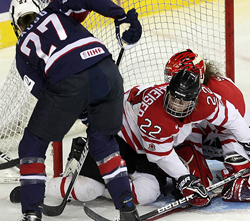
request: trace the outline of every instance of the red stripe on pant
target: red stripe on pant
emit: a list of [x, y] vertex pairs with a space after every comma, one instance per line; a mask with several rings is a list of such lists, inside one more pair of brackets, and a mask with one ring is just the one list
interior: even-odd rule
[[120, 167], [123, 166], [127, 165], [126, 164], [124, 160], [122, 160], [121, 156], [116, 156], [106, 162], [98, 166], [101, 174], [102, 176], [106, 174], [108, 174]]

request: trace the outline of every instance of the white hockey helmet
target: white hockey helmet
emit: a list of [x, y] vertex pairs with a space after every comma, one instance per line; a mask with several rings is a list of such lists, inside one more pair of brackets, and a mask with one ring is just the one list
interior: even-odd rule
[[21, 30], [18, 24], [18, 19], [23, 16], [28, 14], [39, 13], [49, 2], [49, 0], [12, 0], [10, 5], [9, 12], [11, 23], [13, 27], [15, 34], [19, 37]]

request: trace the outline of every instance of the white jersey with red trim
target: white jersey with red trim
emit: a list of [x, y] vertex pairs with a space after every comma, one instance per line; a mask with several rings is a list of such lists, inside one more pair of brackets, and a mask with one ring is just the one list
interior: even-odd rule
[[245, 143], [250, 141], [250, 131], [245, 121], [231, 103], [215, 94], [207, 87], [203, 85], [199, 95], [197, 104], [193, 112], [188, 116], [182, 119], [180, 119], [170, 116], [163, 107], [164, 99], [168, 83], [154, 86], [137, 86], [125, 93], [124, 100], [124, 105], [123, 126], [119, 134], [138, 154], [147, 154], [149, 161], [156, 163], [160, 167], [169, 175], [177, 179], [181, 176], [189, 173], [189, 172], [180, 160], [173, 147], [182, 143], [191, 132], [193, 127], [201, 122], [205, 119], [211, 123], [218, 126], [222, 126], [231, 130], [237, 140]]
[[211, 78], [210, 78], [208, 84], [207, 82], [207, 87], [209, 87], [213, 92], [214, 93], [219, 94], [219, 95], [227, 100], [235, 106], [236, 108], [244, 118], [250, 127], [250, 121], [249, 117], [242, 92], [240, 90], [236, 85], [230, 78], [223, 76], [216, 76]]
[[[228, 156], [235, 153], [235, 152], [247, 158], [244, 148], [238, 143], [236, 138], [229, 129], [224, 128], [226, 127], [217, 126], [213, 125], [206, 121], [200, 123], [197, 127], [193, 129], [193, 133], [186, 139], [194, 143], [196, 147], [200, 148], [202, 144], [203, 152], [207, 158], [220, 157], [218, 156], [224, 157]], [[250, 122], [245, 103], [244, 98], [242, 93], [232, 80], [224, 76], [216, 76], [209, 79], [207, 86], [215, 93], [232, 103], [239, 112], [249, 126], [250, 126]], [[216, 137], [220, 140], [220, 142], [222, 149], [220, 152], [217, 147], [213, 145], [213, 144]]]

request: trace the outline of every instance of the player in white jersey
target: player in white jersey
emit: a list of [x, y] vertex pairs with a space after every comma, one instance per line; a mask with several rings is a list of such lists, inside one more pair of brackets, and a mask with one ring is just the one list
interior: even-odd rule
[[[193, 127], [206, 119], [211, 123], [218, 126], [223, 126], [232, 130], [237, 140], [245, 143], [249, 142], [250, 136], [249, 128], [245, 121], [231, 103], [217, 95], [213, 94], [210, 89], [205, 86], [201, 86], [199, 76], [192, 72], [181, 70], [173, 79], [170, 83], [153, 86], [137, 86], [126, 92], [124, 100], [123, 128], [119, 134], [126, 142], [137, 154], [138, 156], [146, 154], [148, 160], [156, 164], [171, 177], [175, 179], [180, 189], [184, 195], [188, 195], [193, 192], [198, 184], [198, 190], [199, 198], [191, 203], [196, 206], [208, 205], [209, 199], [202, 185], [198, 181], [199, 177], [206, 187], [213, 178], [207, 166], [203, 156], [190, 144], [182, 143], [192, 131]], [[197, 162], [190, 162], [187, 169], [179, 158], [180, 157], [186, 161], [191, 155], [195, 155]], [[99, 190], [94, 197], [105, 194], [103, 185], [97, 188], [101, 182], [97, 183], [95, 190]], [[190, 171], [196, 170], [202, 166], [205, 168], [193, 174], [196, 176], [190, 175]], [[83, 201], [87, 199], [84, 195], [81, 196], [76, 194], [76, 198]], [[144, 186], [142, 183], [137, 190], [141, 190], [140, 194], [143, 195]], [[151, 200], [157, 198], [159, 191], [151, 192], [156, 197], [151, 197]], [[79, 185], [79, 189], [87, 187], [83, 185]], [[134, 191], [135, 199], [138, 192]], [[60, 180], [56, 187], [62, 184]], [[145, 184], [146, 180], [141, 181]], [[50, 192], [56, 192], [51, 189]], [[154, 185], [158, 185], [155, 181]], [[54, 184], [55, 179], [51, 184]]]
[[[246, 155], [242, 147], [242, 143], [239, 143], [233, 133], [223, 126], [212, 125], [209, 121], [204, 121], [192, 129], [192, 133], [186, 140], [193, 145], [195, 149], [199, 151], [204, 155], [206, 159], [217, 159], [223, 161], [227, 170], [228, 175], [250, 166], [248, 159], [245, 159]], [[213, 92], [232, 103], [244, 119], [248, 126], [250, 126], [250, 122], [245, 103], [244, 98], [242, 93], [232, 80], [220, 74], [218, 69], [217, 69], [212, 61], [205, 63], [198, 54], [193, 53], [189, 48], [188, 50], [177, 53], [170, 58], [166, 65], [165, 71], [164, 73], [166, 82], [169, 82], [172, 77], [178, 72], [184, 68], [197, 70], [195, 71], [200, 74], [203, 84], [210, 88]], [[223, 192], [224, 194], [222, 198], [226, 201], [241, 201], [250, 202], [250, 184], [249, 177], [247, 176], [242, 178], [238, 178], [235, 182], [226, 186]], [[243, 144], [243, 145], [249, 156], [249, 145]], [[225, 178], [225, 172], [223, 169], [222, 174]], [[238, 184], [240, 189], [234, 189]]]
[[[249, 143], [250, 139], [250, 131], [246, 122], [235, 108], [230, 102], [214, 93], [207, 86], [200, 86], [200, 80], [197, 73], [187, 69], [183, 69], [174, 75], [169, 84], [165, 84], [153, 86], [137, 86], [128, 91], [125, 95], [124, 100], [123, 126], [119, 135], [139, 154], [146, 154], [149, 160], [155, 163], [180, 184], [185, 184], [179, 187], [183, 194], [187, 195], [185, 191], [187, 186], [190, 194], [192, 188], [185, 183], [187, 177], [191, 180], [193, 179], [187, 169], [180, 160], [175, 151], [174, 147], [182, 143], [191, 132], [193, 127], [205, 120], [216, 126], [222, 126], [230, 130], [236, 139], [243, 143]], [[248, 160], [249, 159], [242, 146], [241, 155]], [[200, 202], [190, 202], [196, 205], [205, 205], [208, 203]]]

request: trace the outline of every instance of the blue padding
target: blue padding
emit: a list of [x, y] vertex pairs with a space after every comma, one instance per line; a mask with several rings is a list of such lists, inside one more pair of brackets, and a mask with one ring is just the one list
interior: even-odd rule
[[0, 13], [8, 12], [9, 10], [11, 0], [0, 0]]

